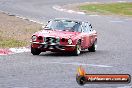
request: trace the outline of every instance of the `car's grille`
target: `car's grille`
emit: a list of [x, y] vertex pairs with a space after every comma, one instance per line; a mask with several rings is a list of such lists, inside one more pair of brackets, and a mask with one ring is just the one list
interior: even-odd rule
[[60, 40], [59, 38], [49, 37], [45, 37], [44, 39], [45, 43], [50, 44], [54, 44], [52, 43], [56, 44], [59, 44]]

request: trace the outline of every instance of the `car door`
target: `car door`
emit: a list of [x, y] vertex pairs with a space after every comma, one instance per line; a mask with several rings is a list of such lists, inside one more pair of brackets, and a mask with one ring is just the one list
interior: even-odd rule
[[87, 25], [84, 21], [82, 24], [82, 46], [84, 49], [88, 47], [89, 43], [88, 45], [89, 41], [89, 36], [87, 35], [88, 31], [87, 29]]
[[95, 41], [97, 36], [97, 32], [96, 31], [92, 29], [92, 25], [89, 23], [87, 23], [88, 34], [86, 34], [90, 37], [88, 38], [89, 40], [88, 47], [91, 46], [92, 46], [92, 45]]
[[85, 34], [86, 38], [85, 48], [88, 48], [91, 44], [91, 42], [93, 38], [91, 26], [87, 21], [85, 24], [85, 30], [86, 36]]

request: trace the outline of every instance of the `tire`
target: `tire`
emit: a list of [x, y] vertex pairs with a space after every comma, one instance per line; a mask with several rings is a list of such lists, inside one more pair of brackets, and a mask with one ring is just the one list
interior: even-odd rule
[[97, 41], [95, 41], [92, 46], [87, 49], [91, 52], [95, 52], [97, 48]]
[[41, 52], [39, 49], [31, 47], [31, 53], [34, 55], [39, 55]]
[[73, 53], [73, 55], [77, 56], [80, 55], [81, 51], [81, 46], [80, 42], [78, 42]]

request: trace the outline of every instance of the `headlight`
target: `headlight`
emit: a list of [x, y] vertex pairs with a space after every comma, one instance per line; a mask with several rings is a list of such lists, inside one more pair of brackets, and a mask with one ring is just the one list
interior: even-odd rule
[[37, 39], [37, 38], [34, 34], [32, 37], [32, 41], [36, 41]]
[[72, 44], [72, 39], [68, 39], [68, 44]]

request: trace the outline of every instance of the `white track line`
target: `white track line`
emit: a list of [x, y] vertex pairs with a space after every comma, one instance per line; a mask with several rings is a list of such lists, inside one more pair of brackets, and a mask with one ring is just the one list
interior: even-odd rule
[[0, 10], [0, 12], [1, 12], [10, 16], [14, 16], [18, 18], [32, 22], [40, 24], [45, 24], [43, 22], [37, 21], [30, 18], [25, 18], [27, 17], [20, 16], [17, 14], [12, 14], [8, 12]]
[[13, 87], [16, 88], [30, 88], [28, 87]]
[[30, 52], [30, 48], [25, 47], [21, 47], [19, 48], [14, 48], [4, 49], [0, 49], [0, 56], [9, 55], [13, 54], [26, 52]]
[[[58, 11], [65, 12], [72, 14], [72, 13], [76, 14], [85, 15], [87, 13], [84, 12], [71, 10], [67, 9], [64, 9], [60, 6], [56, 5], [55, 4], [52, 8]], [[98, 15], [94, 14], [93, 15], [89, 15], [87, 16], [96, 17], [100, 15]], [[97, 2], [93, 2], [94, 3], [99, 3]], [[89, 1], [89, 3], [90, 3], [90, 2]], [[92, 3], [92, 2], [91, 2], [91, 3]]]
[[97, 14], [93, 15], [89, 15], [87, 16], [96, 17], [101, 15], [95, 15]]
[[122, 3], [126, 2], [128, 1], [116, 1]]
[[25, 20], [36, 23], [40, 24], [44, 24], [45, 23], [34, 20], [24, 17], [16, 15], [16, 17], [21, 19]]
[[[87, 13], [83, 12], [77, 11], [65, 9], [58, 5], [54, 5], [53, 7], [52, 5], [52, 8], [58, 11], [63, 11], [64, 12], [77, 14], [85, 15]], [[100, 2], [98, 2], [85, 2], [88, 4], [96, 4]]]
[[30, 49], [25, 47], [20, 47], [22, 48], [9, 48], [11, 49], [8, 49], [14, 53], [21, 53], [26, 52], [30, 52]]
[[114, 20], [109, 22], [116, 23], [120, 23], [125, 21], [118, 20]]
[[61, 11], [69, 13], [81, 14], [84, 15], [85, 13], [84, 12], [80, 12], [72, 10], [64, 9], [60, 6], [56, 5], [55, 4], [52, 8], [58, 11]]
[[57, 64], [70, 65], [77, 65], [81, 66], [79, 65], [86, 66], [93, 66], [91, 67], [95, 66], [93, 67], [100, 67], [105, 68], [108, 67], [106, 68], [111, 67], [113, 66], [104, 65], [100, 65], [92, 64], [88, 64], [75, 62], [69, 62], [71, 63], [65, 62], [48, 62], [48, 64]]
[[119, 88], [132, 88], [132, 86], [124, 86], [122, 87], [116, 87]]

